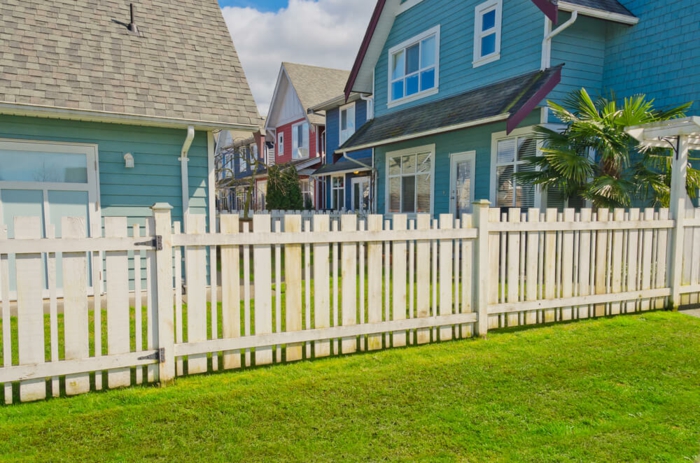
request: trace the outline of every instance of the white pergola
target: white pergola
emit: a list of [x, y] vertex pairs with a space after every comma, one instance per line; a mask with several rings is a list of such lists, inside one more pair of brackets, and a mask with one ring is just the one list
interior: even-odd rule
[[680, 292], [683, 255], [684, 227], [684, 221], [688, 215], [687, 210], [692, 210], [693, 206], [687, 194], [686, 184], [690, 150], [700, 150], [700, 117], [694, 116], [686, 118], [635, 126], [626, 128], [626, 132], [639, 141], [641, 146], [648, 147], [670, 148], [673, 152], [672, 173], [670, 200], [670, 209], [671, 217], [676, 221], [673, 233], [673, 249], [675, 254], [672, 261], [673, 265], [670, 269], [670, 279], [672, 291], [671, 300], [674, 308], [678, 308], [680, 304]]

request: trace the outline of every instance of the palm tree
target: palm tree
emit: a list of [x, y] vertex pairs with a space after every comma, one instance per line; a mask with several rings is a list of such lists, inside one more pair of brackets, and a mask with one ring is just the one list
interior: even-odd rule
[[[591, 202], [594, 208], [630, 207], [634, 198], [667, 208], [670, 198], [671, 156], [669, 151], [661, 149], [642, 149], [636, 140], [624, 131], [626, 127], [683, 117], [692, 102], [666, 111], [660, 111], [653, 108], [653, 100], [647, 100], [645, 95], [638, 95], [624, 99], [622, 105], [618, 105], [614, 97], [593, 100], [584, 88], [570, 94], [561, 105], [548, 101], [548, 105], [554, 115], [567, 126], [562, 132], [543, 127], [536, 127], [537, 138], [542, 141], [542, 156], [532, 156], [525, 159], [537, 168], [515, 174], [522, 182], [538, 186], [544, 191], [555, 190], [567, 198], [581, 197]], [[689, 166], [687, 187], [690, 198], [694, 198], [700, 185], [700, 172]]]

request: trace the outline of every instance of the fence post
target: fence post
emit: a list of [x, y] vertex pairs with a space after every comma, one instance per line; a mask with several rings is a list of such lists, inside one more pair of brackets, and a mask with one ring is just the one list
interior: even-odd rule
[[670, 271], [671, 301], [671, 308], [677, 311], [681, 304], [681, 292], [684, 250], [684, 240], [686, 212], [686, 208], [690, 201], [687, 194], [686, 184], [689, 148], [689, 141], [687, 136], [679, 136], [677, 150], [674, 154], [672, 164], [672, 178], [670, 196], [670, 208], [671, 216], [675, 221], [675, 226], [672, 233]]
[[478, 236], [474, 247], [473, 280], [474, 299], [473, 300], [474, 307], [478, 315], [476, 334], [481, 337], [486, 337], [488, 330], [488, 297], [489, 283], [488, 278], [490, 274], [489, 269], [489, 237], [488, 230], [490, 202], [487, 200], [480, 200], [473, 203], [473, 218], [474, 226], [478, 231]]
[[159, 381], [162, 386], [173, 382], [175, 377], [174, 334], [174, 322], [173, 311], [174, 303], [172, 240], [171, 206], [166, 203], [156, 203], [152, 207], [155, 224], [155, 235], [160, 238], [162, 246], [156, 252], [156, 266], [157, 270], [156, 287], [157, 312], [158, 316], [156, 333], [154, 333], [155, 345], [160, 349]]

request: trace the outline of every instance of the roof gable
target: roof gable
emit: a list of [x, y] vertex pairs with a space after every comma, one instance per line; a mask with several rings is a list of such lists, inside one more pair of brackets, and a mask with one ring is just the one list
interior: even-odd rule
[[141, 0], [135, 4], [135, 20], [141, 35], [134, 35], [126, 28], [129, 21], [129, 0], [3, 0], [0, 4], [0, 103], [7, 110], [11, 107], [43, 108], [47, 112], [106, 114], [118, 115], [126, 120], [161, 119], [186, 124], [196, 122], [245, 127], [257, 124], [259, 115], [244, 73], [216, 0]]

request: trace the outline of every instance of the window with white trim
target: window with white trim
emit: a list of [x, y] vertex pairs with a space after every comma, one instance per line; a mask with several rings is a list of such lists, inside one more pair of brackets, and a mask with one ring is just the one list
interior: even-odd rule
[[531, 171], [536, 167], [523, 160], [528, 157], [537, 155], [537, 140], [531, 136], [519, 136], [497, 140], [495, 158], [496, 192], [496, 207], [511, 208], [509, 207], [529, 208], [534, 207], [536, 190], [533, 185], [524, 184], [514, 178], [513, 173]]
[[387, 153], [387, 213], [431, 213], [432, 195], [433, 161], [434, 148], [425, 147], [409, 152]]
[[345, 204], [345, 176], [332, 176], [331, 179], [331, 208], [335, 210], [340, 210], [344, 208]]
[[438, 87], [439, 65], [439, 47], [440, 27], [437, 26], [403, 43], [392, 48], [389, 52], [389, 103], [398, 103], [411, 101], [435, 93]]
[[354, 134], [355, 130], [355, 102], [340, 108], [340, 139], [339, 143], [341, 145], [346, 141]]
[[280, 132], [278, 135], [277, 152], [278, 156], [282, 156], [284, 153], [284, 133]]
[[239, 149], [239, 172], [242, 173], [246, 171], [248, 167], [249, 161], [248, 163], [249, 150], [247, 146], [241, 146]]
[[490, 0], [475, 7], [474, 48], [473, 66], [477, 67], [500, 59], [501, 31], [502, 7], [502, 0]]
[[305, 159], [309, 157], [309, 125], [306, 121], [292, 126], [292, 159]]
[[300, 184], [303, 201], [304, 208], [312, 208], [313, 206], [314, 189], [313, 184], [310, 179], [301, 179]]

